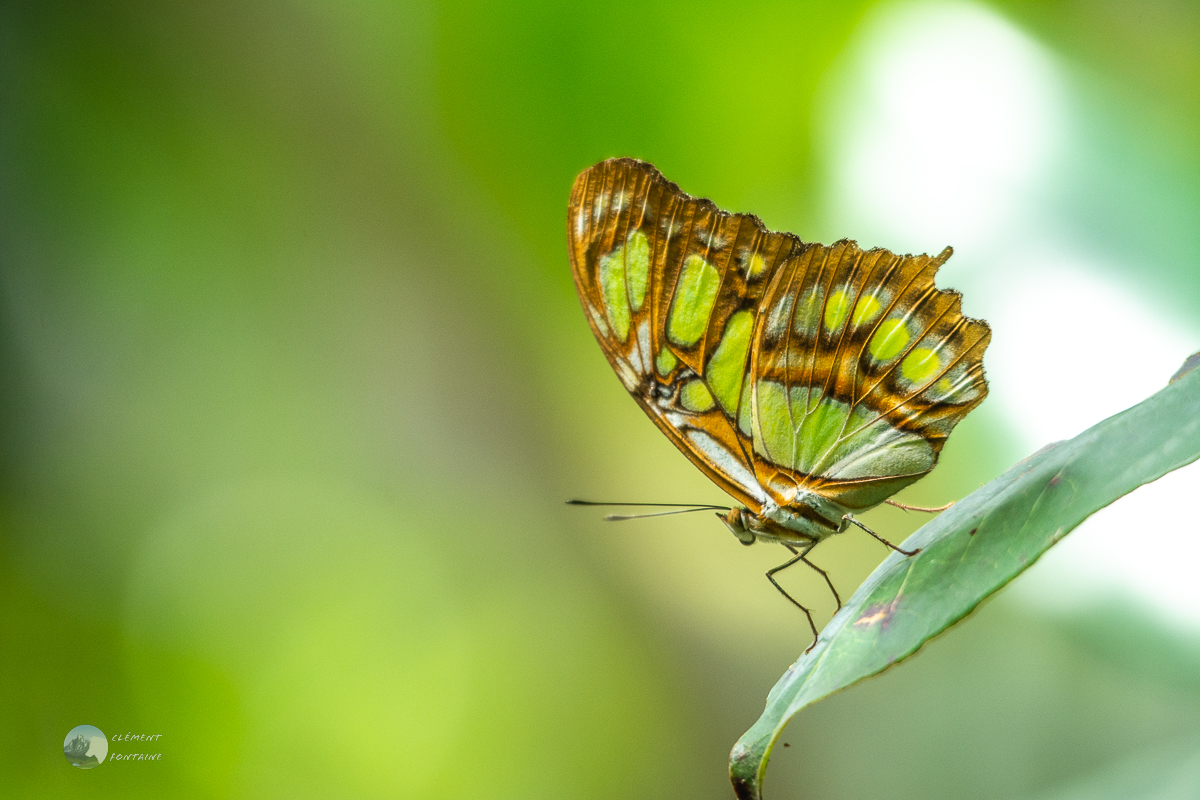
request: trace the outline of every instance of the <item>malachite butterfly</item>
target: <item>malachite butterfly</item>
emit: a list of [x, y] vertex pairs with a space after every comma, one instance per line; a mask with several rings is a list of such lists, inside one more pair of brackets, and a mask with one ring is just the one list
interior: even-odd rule
[[568, 208], [568, 244], [574, 281], [587, 319], [617, 377], [655, 424], [700, 470], [743, 505], [718, 515], [742, 543], [781, 542], [794, 558], [767, 574], [773, 584], [812, 619], [810, 612], [778, 586], [773, 573], [805, 558], [815, 544], [858, 523], [852, 514], [872, 508], [931, 471], [952, 428], [987, 396], [982, 357], [991, 335], [987, 323], [962, 316], [960, 294], [935, 288], [934, 274], [953, 252], [947, 247], [939, 256], [900, 256], [883, 249], [863, 250], [847, 239], [829, 246], [804, 242], [793, 234], [768, 231], [755, 215], [724, 212], [709, 200], [690, 197], [647, 162], [617, 157], [588, 168], [575, 181]]

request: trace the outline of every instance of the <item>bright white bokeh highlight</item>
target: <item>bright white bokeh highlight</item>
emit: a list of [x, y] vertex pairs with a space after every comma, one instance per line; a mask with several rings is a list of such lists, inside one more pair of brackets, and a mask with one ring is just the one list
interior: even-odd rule
[[862, 220], [893, 249], [936, 252], [949, 242], [958, 248], [985, 244], [1022, 217], [1022, 206], [1033, 193], [1058, 147], [1064, 127], [1062, 89], [1053, 63], [1037, 44], [988, 9], [965, 3], [934, 3], [885, 7], [865, 21], [848, 53], [852, 67], [830, 89], [821, 137], [832, 145], [835, 197], [840, 216]]
[[1096, 423], [1139, 402], [1162, 387], [1190, 353], [1200, 348], [1200, 337], [1194, 327], [1167, 316], [1136, 288], [1097, 269], [1098, 265], [1065, 255], [1029, 255], [1012, 264], [1000, 263], [1005, 280], [990, 282], [990, 290], [978, 303], [993, 330], [993, 341], [984, 360], [991, 387], [991, 402], [999, 406], [1018, 431], [1024, 450], [1031, 451], [1052, 442], [1074, 437]]
[[[1070, 82], [1047, 51], [995, 12], [968, 2], [886, 5], [863, 21], [847, 50], [845, 67], [833, 69], [817, 119], [830, 168], [832, 220], [845, 235], [902, 252], [938, 252], [946, 243], [956, 247], [954, 282], [966, 292], [966, 312], [989, 319], [995, 333], [985, 361], [991, 387], [990, 406], [1003, 414], [1023, 453], [1076, 434], [1160, 390], [1189, 353], [1200, 349], [1200, 326], [1171, 314], [1159, 288], [1137, 280], [1142, 264], [1104, 262], [1072, 245], [1080, 236], [1043, 201], [1056, 180], [1075, 121]], [[1200, 586], [1191, 575], [1200, 553], [1190, 504], [1200, 485], [1199, 464], [1179, 471], [1122, 499], [1090, 518], [1016, 583], [1011, 596], [1041, 611], [1071, 611], [1107, 601], [1135, 603], [1181, 631], [1200, 632]]]

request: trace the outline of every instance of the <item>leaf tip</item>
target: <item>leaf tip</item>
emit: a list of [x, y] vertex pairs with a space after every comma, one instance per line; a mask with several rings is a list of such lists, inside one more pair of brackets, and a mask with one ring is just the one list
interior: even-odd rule
[[733, 748], [730, 754], [730, 778], [736, 797], [740, 800], [760, 800], [761, 796], [759, 780], [759, 772], [762, 765], [755, 760], [754, 749], [743, 741], [739, 741]]

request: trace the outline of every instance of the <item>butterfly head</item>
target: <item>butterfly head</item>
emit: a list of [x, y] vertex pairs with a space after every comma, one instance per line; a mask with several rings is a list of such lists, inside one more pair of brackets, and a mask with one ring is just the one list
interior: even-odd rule
[[748, 509], [734, 507], [725, 514], [719, 514], [715, 515], [723, 522], [743, 545], [753, 545], [757, 539], [756, 533], [748, 527], [749, 519], [754, 517]]
[[716, 514], [742, 544], [749, 545], [759, 540], [799, 546], [818, 541], [845, 530], [848, 524], [842, 515], [829, 519], [819, 514], [812, 508], [805, 505], [782, 507], [771, 504], [758, 513], [744, 507], [731, 509], [725, 514]]

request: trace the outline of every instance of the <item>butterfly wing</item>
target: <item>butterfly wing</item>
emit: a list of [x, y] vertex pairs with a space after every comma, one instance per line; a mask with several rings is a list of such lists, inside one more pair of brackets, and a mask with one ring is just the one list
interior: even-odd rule
[[850, 510], [868, 509], [929, 472], [952, 428], [987, 395], [981, 357], [991, 337], [987, 323], [962, 316], [960, 294], [936, 289], [933, 275], [951, 254], [949, 247], [940, 256], [898, 256], [884, 249], [862, 250], [852, 241], [840, 241], [831, 246], [811, 245], [777, 271], [762, 302], [764, 323], [756, 332], [751, 370], [755, 378], [750, 395], [750, 426], [756, 454], [756, 478], [782, 504], [807, 490]]
[[610, 159], [583, 172], [576, 180], [568, 209], [568, 241], [575, 284], [590, 325], [618, 378], [652, 420], [691, 461], [721, 487], [757, 513], [767, 499], [755, 475], [752, 437], [738, 430], [736, 422], [760, 304], [776, 269], [804, 247], [793, 235], [767, 232], [757, 217], [724, 213], [709, 201], [688, 196], [650, 164], [630, 159]]
[[980, 359], [991, 335], [985, 323], [962, 317], [958, 293], [936, 290], [932, 277], [951, 251], [938, 256], [897, 256], [885, 250], [862, 251], [855, 243], [807, 244], [790, 234], [767, 231], [756, 216], [723, 212], [709, 201], [688, 196], [649, 164], [631, 159], [613, 159], [586, 169], [576, 180], [568, 210], [568, 241], [574, 281], [591, 328], [619, 379], [653, 421], [700, 470], [757, 514], [768, 501], [783, 507], [803, 503], [802, 497], [817, 495], [848, 511], [870, 508], [931, 470], [952, 427], [987, 395]]

